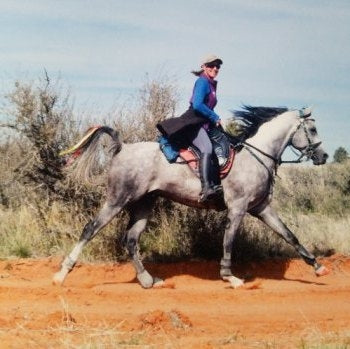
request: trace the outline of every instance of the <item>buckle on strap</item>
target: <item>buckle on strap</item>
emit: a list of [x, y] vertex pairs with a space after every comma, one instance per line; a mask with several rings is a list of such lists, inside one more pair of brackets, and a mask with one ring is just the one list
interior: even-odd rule
[[308, 108], [303, 108], [298, 111], [299, 113], [299, 117], [302, 118], [306, 118], [312, 115], [311, 114], [312, 111], [310, 107], [306, 107]]

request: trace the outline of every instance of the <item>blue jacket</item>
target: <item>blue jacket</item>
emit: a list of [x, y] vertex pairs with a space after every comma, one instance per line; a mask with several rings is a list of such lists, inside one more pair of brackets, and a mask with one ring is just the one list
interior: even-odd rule
[[203, 74], [196, 80], [194, 87], [192, 96], [190, 102], [194, 110], [197, 111], [211, 122], [215, 123], [221, 118], [213, 110], [216, 105], [217, 101], [216, 96], [216, 91], [217, 81], [209, 79]]

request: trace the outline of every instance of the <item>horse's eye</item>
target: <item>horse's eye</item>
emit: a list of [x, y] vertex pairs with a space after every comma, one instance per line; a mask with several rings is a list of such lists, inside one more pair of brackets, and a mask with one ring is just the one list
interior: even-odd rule
[[309, 128], [311, 129], [309, 130], [311, 134], [316, 134], [317, 133], [317, 129], [315, 127], [311, 127], [313, 128]]

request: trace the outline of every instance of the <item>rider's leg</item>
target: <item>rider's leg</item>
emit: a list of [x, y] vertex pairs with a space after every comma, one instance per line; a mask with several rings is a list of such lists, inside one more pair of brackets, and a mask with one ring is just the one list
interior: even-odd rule
[[222, 195], [223, 193], [223, 188], [221, 184], [220, 173], [220, 168], [217, 156], [214, 154], [212, 154], [212, 159], [211, 174], [210, 178], [211, 184], [216, 193]]
[[211, 160], [211, 154], [206, 153], [202, 153], [199, 162], [199, 167], [200, 177], [202, 188], [199, 201], [202, 202], [212, 199], [216, 196], [216, 192], [211, 184], [210, 180]]
[[199, 170], [202, 188], [199, 201], [202, 202], [212, 199], [216, 194], [211, 181], [212, 153], [213, 150], [211, 142], [207, 133], [204, 128], [200, 128], [197, 134], [192, 143], [199, 149], [201, 154], [199, 162]]

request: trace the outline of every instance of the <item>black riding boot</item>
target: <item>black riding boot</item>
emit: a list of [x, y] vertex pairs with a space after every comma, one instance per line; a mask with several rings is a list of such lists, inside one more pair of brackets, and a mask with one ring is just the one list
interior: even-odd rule
[[199, 202], [203, 202], [208, 201], [213, 199], [218, 195], [212, 186], [210, 178], [212, 164], [211, 163], [211, 154], [204, 153], [206, 154], [201, 154], [201, 156], [199, 162], [199, 170], [202, 189], [200, 196]]
[[218, 160], [216, 155], [214, 153], [212, 156], [212, 163], [210, 175], [210, 183], [211, 187], [215, 190], [216, 194], [221, 195], [223, 195], [223, 188], [221, 184], [220, 173], [220, 168]]

